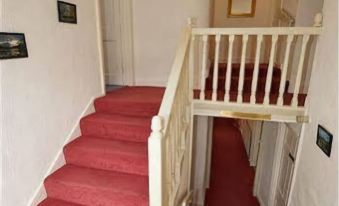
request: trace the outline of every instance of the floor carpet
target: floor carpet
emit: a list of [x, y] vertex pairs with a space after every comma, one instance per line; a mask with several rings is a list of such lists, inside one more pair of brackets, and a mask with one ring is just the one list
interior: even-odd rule
[[108, 92], [106, 96], [96, 99], [94, 103], [96, 112], [85, 117], [80, 121], [81, 136], [65, 146], [64, 153], [66, 164], [44, 180], [44, 185], [47, 193], [47, 197], [39, 206], [149, 206], [148, 181], [148, 168], [147, 141], [150, 134], [151, 118], [158, 113], [164, 90], [163, 88], [145, 87], [126, 87], [110, 92]]
[[223, 118], [215, 118], [214, 121], [213, 142], [212, 157], [211, 184], [208, 190], [207, 189], [205, 206], [259, 206], [257, 199], [252, 195], [254, 178], [254, 170], [249, 165], [248, 159], [239, 129], [237, 127], [235, 120]]

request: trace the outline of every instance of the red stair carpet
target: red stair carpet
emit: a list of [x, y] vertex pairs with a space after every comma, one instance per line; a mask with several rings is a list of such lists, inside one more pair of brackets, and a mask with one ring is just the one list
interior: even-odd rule
[[150, 134], [151, 117], [158, 113], [164, 90], [163, 88], [145, 87], [125, 87], [109, 93], [105, 96], [95, 100], [95, 106], [96, 112], [82, 119], [80, 124], [82, 136], [65, 146], [64, 153], [66, 161], [66, 165], [61, 168], [47, 178], [44, 183], [48, 197], [39, 206], [149, 206], [148, 193], [148, 171], [147, 140]]
[[259, 206], [259, 204], [255, 197], [252, 196], [254, 177], [254, 170], [250, 167], [245, 149], [240, 132], [235, 121], [235, 120], [223, 118], [215, 118], [214, 121], [213, 142], [212, 157], [212, 164], [210, 189], [207, 189], [205, 206]]

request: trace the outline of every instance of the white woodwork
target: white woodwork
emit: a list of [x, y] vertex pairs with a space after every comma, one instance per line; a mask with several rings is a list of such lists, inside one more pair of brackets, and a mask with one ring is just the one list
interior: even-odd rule
[[152, 132], [149, 139], [149, 172], [150, 170], [149, 182], [150, 206], [173, 206], [178, 205], [183, 196], [187, 196], [191, 193], [190, 189], [191, 151], [191, 123], [192, 119], [191, 112], [191, 102], [193, 97], [188, 94], [192, 93], [189, 90], [189, 51], [191, 39], [191, 28], [186, 28], [180, 41], [170, 76], [168, 85], [165, 92], [158, 115], [153, 118], [152, 125]]
[[247, 46], [248, 39], [248, 35], [243, 35], [242, 46], [241, 63], [239, 75], [238, 90], [237, 101], [238, 103], [242, 103], [243, 99], [243, 90], [245, 75], [245, 65]]
[[318, 27], [273, 27], [269, 28], [265, 27], [257, 27], [255, 28], [193, 28], [192, 33], [195, 35], [215, 35], [219, 34], [230, 35], [290, 35], [288, 34], [297, 35], [320, 35], [322, 31], [322, 28]]
[[[194, 195], [191, 189], [191, 179], [193, 147], [193, 115], [235, 118], [253, 120], [297, 123], [307, 116], [307, 111], [305, 107], [295, 107], [295, 100], [299, 89], [302, 76], [302, 71], [305, 55], [306, 45], [310, 36], [319, 36], [322, 29], [318, 27], [305, 28], [301, 27], [286, 28], [193, 28], [193, 18], [189, 27], [185, 29], [180, 40], [165, 92], [158, 115], [152, 119], [152, 132], [149, 139], [149, 184], [150, 206], [166, 206], [185, 205], [189, 204]], [[294, 93], [294, 102], [292, 106], [283, 106], [282, 101], [289, 61], [292, 49], [291, 45], [295, 36], [303, 36], [303, 45], [300, 57], [296, 79], [297, 84]], [[269, 97], [272, 81], [278, 36], [287, 36], [285, 56], [282, 68], [282, 80], [279, 86], [279, 102], [275, 105], [269, 103]], [[257, 40], [253, 76], [251, 87], [251, 103], [245, 103], [242, 96], [244, 88], [247, 50], [247, 44], [250, 36], [254, 36]], [[264, 104], [256, 103], [256, 92], [258, 81], [261, 51], [268, 48], [264, 43], [264, 36], [272, 38], [265, 90]], [[230, 98], [231, 78], [232, 74], [233, 48], [237, 42], [235, 36], [242, 36], [242, 46], [237, 101], [231, 103]], [[223, 36], [228, 36], [228, 58], [225, 80], [225, 95], [223, 101], [218, 101], [217, 96], [221, 39]], [[208, 73], [209, 54], [208, 47], [208, 41], [211, 36], [215, 36], [215, 51], [212, 88], [212, 100], [206, 99], [205, 84]], [[199, 99], [193, 99], [193, 89], [196, 84], [194, 77], [200, 72], [200, 79], [196, 80], [199, 84]], [[196, 45], [196, 39], [202, 39], [202, 54]], [[259, 138], [257, 138], [256, 148], [259, 148]], [[260, 129], [255, 132], [260, 134]], [[253, 149], [251, 145], [248, 149]]]
[[225, 90], [226, 91], [225, 94], [224, 101], [227, 102], [229, 102], [230, 95], [229, 95], [231, 83], [232, 67], [232, 62], [233, 46], [235, 37], [234, 35], [230, 35], [229, 38], [229, 47], [228, 54], [227, 69], [226, 73]]
[[303, 36], [302, 45], [301, 53], [299, 58], [299, 62], [297, 70], [295, 86], [294, 91], [294, 93], [292, 101], [292, 106], [297, 107], [298, 105], [298, 96], [300, 89], [301, 80], [305, 57], [306, 47], [309, 40], [310, 36], [306, 34], [306, 35]]
[[105, 76], [106, 84], [115, 85], [123, 85], [123, 75], [122, 54], [121, 44], [120, 27], [120, 18], [119, 14], [120, 10], [119, 5], [119, 0], [103, 0], [101, 3], [101, 7], [103, 38], [104, 60], [105, 72]]
[[289, 63], [290, 52], [291, 48], [291, 44], [293, 40], [293, 35], [288, 35], [287, 40], [287, 45], [284, 58], [284, 61], [281, 73], [281, 79], [279, 93], [278, 101], [278, 105], [282, 106], [283, 104], [283, 97], [285, 89], [285, 86], [287, 71]]
[[201, 78], [201, 86], [200, 95], [200, 99], [203, 100], [205, 99], [205, 87], [207, 64], [207, 45], [208, 35], [204, 35], [203, 38], [203, 50], [202, 55], [203, 55], [202, 59]]
[[274, 65], [274, 61], [276, 49], [276, 44], [278, 39], [278, 35], [273, 35], [272, 38], [272, 42], [270, 56], [269, 66], [268, 68], [266, 80], [265, 91], [264, 103], [265, 105], [269, 105], [270, 97], [270, 93], [272, 81], [273, 69]]
[[257, 46], [256, 51], [255, 64], [253, 74], [253, 78], [251, 88], [251, 101], [250, 99], [251, 104], [255, 104], [256, 102], [257, 85], [259, 72], [260, 56], [261, 48], [263, 39], [263, 35], [258, 35], [257, 38]]
[[215, 38], [215, 45], [216, 43], [215, 52], [215, 59], [214, 63], [213, 78], [213, 89], [212, 100], [215, 101], [217, 100], [217, 96], [218, 78], [219, 62], [220, 44], [221, 35], [216, 35]]

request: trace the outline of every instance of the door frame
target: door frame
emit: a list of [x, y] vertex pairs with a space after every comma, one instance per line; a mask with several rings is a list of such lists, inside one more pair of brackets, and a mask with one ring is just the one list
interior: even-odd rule
[[[134, 57], [134, 50], [133, 15], [133, 4], [132, 0], [116, 0], [118, 5], [119, 14], [117, 14], [120, 22], [119, 35], [120, 46], [122, 59], [120, 60], [122, 61], [123, 79], [122, 81], [125, 86], [135, 86]], [[100, 67], [100, 76], [101, 86], [103, 94], [105, 93], [105, 71], [104, 54], [103, 35], [102, 28], [101, 5], [101, 0], [96, 0], [96, 16], [97, 32]]]

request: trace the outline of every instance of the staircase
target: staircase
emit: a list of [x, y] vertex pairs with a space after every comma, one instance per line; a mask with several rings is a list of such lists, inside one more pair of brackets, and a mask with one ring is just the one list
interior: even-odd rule
[[148, 181], [148, 167], [147, 142], [150, 132], [151, 117], [157, 114], [159, 109], [164, 90], [163, 88], [141, 87], [126, 87], [110, 93], [105, 96], [95, 100], [95, 106], [96, 112], [82, 119], [80, 124], [82, 136], [65, 146], [64, 151], [66, 165], [47, 177], [44, 183], [47, 193], [48, 198], [39, 204], [39, 206], [77, 206], [84, 205], [91, 206], [95, 205], [108, 206], [149, 206]]

